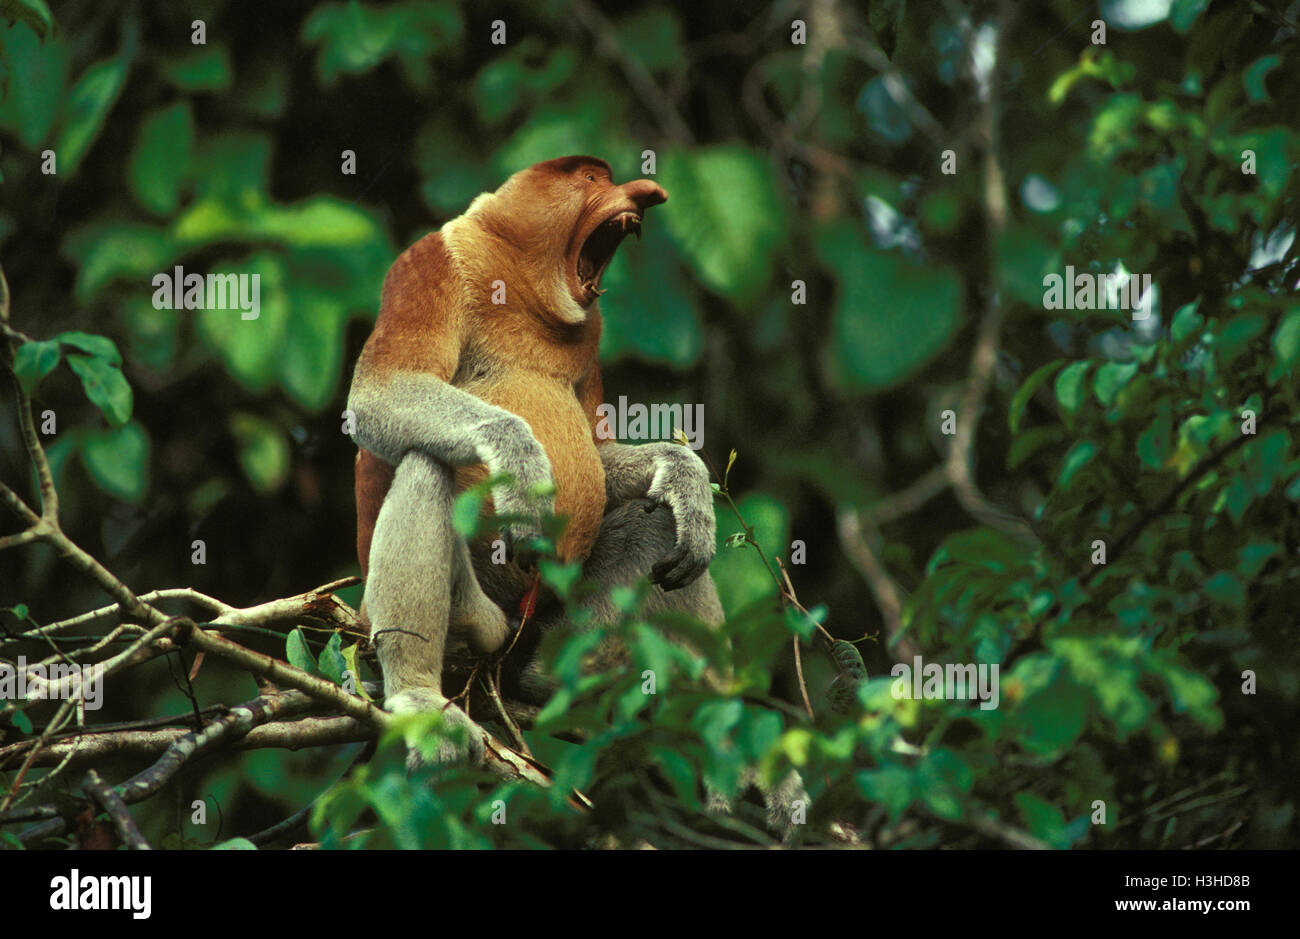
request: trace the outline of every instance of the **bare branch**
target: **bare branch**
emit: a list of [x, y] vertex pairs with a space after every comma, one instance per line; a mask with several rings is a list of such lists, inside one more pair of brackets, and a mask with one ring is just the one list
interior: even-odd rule
[[124, 844], [132, 850], [151, 850], [150, 846], [139, 829], [121, 797], [115, 790], [105, 785], [97, 772], [92, 768], [87, 774], [82, 788], [88, 797], [106, 811]]
[[881, 541], [879, 530], [853, 509], [844, 509], [839, 513], [838, 526], [841, 543], [847, 555], [868, 583], [882, 616], [889, 644], [895, 651], [896, 658], [901, 661], [910, 661], [921, 652], [914, 640], [904, 632], [902, 617], [903, 602], [898, 587], [879, 558], [876, 545]]
[[658, 84], [636, 57], [624, 49], [613, 26], [600, 10], [587, 0], [576, 0], [572, 8], [578, 20], [595, 37], [597, 49], [621, 71], [642, 104], [653, 113], [664, 132], [677, 141], [690, 144], [694, 141], [691, 131], [681, 116], [670, 104], [670, 97]]

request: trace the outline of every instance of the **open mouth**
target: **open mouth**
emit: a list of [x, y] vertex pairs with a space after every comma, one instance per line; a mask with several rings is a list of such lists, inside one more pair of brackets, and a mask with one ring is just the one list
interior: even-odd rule
[[586, 239], [578, 255], [576, 270], [583, 305], [589, 304], [606, 291], [599, 287], [601, 277], [623, 239], [630, 233], [635, 233], [640, 238], [642, 218], [638, 212], [624, 209], [598, 225]]

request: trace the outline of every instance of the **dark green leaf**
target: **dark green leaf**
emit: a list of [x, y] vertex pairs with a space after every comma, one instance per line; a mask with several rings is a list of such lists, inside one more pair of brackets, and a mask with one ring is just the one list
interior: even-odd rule
[[1019, 431], [1019, 427], [1024, 411], [1033, 395], [1060, 367], [1064, 360], [1057, 359], [1042, 366], [1034, 371], [1023, 383], [1017, 391], [1013, 398], [1009, 408], [1009, 425], [1011, 430], [1014, 434]]
[[58, 341], [28, 341], [19, 346], [15, 354], [13, 369], [25, 393], [32, 396], [42, 379], [57, 367], [61, 355]]
[[43, 39], [55, 30], [55, 25], [52, 15], [44, 0], [0, 0], [0, 17], [10, 21], [16, 21], [24, 23]]
[[344, 679], [344, 674], [349, 666], [342, 652], [342, 634], [335, 630], [318, 657], [317, 663], [319, 674], [326, 679], [336, 684], [341, 685]]
[[128, 166], [127, 178], [132, 192], [141, 205], [155, 214], [168, 216], [174, 213], [179, 204], [181, 187], [188, 173], [194, 144], [194, 126], [189, 104], [183, 101], [151, 113], [141, 124]]
[[70, 368], [79, 376], [88, 399], [99, 408], [111, 424], [117, 426], [122, 425], [130, 419], [133, 406], [133, 397], [131, 388], [118, 367], [104, 359], [71, 354], [66, 357]]
[[1086, 391], [1085, 376], [1092, 363], [1086, 360], [1073, 363], [1065, 367], [1058, 375], [1055, 382], [1055, 389], [1057, 400], [1065, 411], [1072, 414], [1077, 411], [1084, 397]]
[[130, 422], [116, 429], [95, 434], [87, 434], [82, 442], [81, 451], [83, 464], [95, 483], [109, 494], [128, 502], [139, 502], [147, 491], [149, 462], [149, 438], [144, 429], [137, 422]]
[[55, 337], [55, 341], [68, 345], [80, 350], [90, 356], [101, 359], [111, 365], [120, 367], [122, 363], [122, 357], [114, 341], [105, 336], [78, 331], [66, 331]]
[[288, 663], [296, 668], [314, 675], [319, 675], [316, 658], [312, 655], [301, 627], [297, 627], [288, 634], [286, 641], [286, 659]]
[[125, 82], [127, 71], [126, 59], [114, 58], [90, 66], [70, 91], [66, 107], [66, 115], [56, 148], [58, 153], [60, 174], [72, 175], [98, 136]]

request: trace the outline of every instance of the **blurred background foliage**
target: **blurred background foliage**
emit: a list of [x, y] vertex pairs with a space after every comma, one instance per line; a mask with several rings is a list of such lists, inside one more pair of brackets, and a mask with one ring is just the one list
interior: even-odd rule
[[[38, 407], [58, 415], [51, 449], [69, 533], [137, 590], [185, 584], [239, 605], [291, 594], [355, 571], [351, 443], [339, 430], [350, 368], [371, 324], [384, 272], [400, 250], [529, 163], [575, 152], [605, 157], [620, 180], [641, 175], [642, 150], [653, 149], [670, 199], [607, 272], [601, 354], [608, 397], [704, 403], [706, 450], [717, 465], [738, 449], [730, 487], [764, 551], [786, 558], [797, 590], [837, 637], [859, 640], [870, 675], [886, 675], [893, 660], [872, 595], [837, 530], [844, 512], [870, 509], [943, 461], [942, 411], [959, 408], [981, 313], [1001, 302], [1007, 318], [975, 449], [974, 475], [990, 499], [1033, 527], [1030, 542], [978, 523], [947, 490], [885, 526], [876, 549], [902, 594], [910, 637], [934, 660], [1002, 663], [1002, 707], [893, 700], [887, 676], [860, 684], [849, 717], [827, 716], [832, 665], [809, 645], [803, 658], [819, 720], [704, 696], [685, 712], [659, 706], [648, 730], [624, 705], [608, 736], [556, 759], [568, 784], [600, 788], [599, 746], [635, 738], [689, 799], [700, 776], [726, 792], [739, 786], [740, 766], [803, 767], [817, 817], [847, 819], [881, 845], [982, 844], [978, 819], [997, 818], [1055, 846], [1294, 846], [1300, 677], [1295, 608], [1300, 562], [1296, 264], [1300, 4], [1283, 0], [1007, 4], [914, 2], [620, 4], [391, 2], [163, 3], [74, 0], [52, 3], [53, 30], [34, 1], [6, 0], [0, 31], [0, 255], [13, 292], [13, 326], [61, 346], [30, 350]], [[254, 752], [189, 774], [176, 798], [213, 797], [224, 807], [223, 833], [250, 831], [313, 799], [351, 758], [347, 753]], [[739, 648], [750, 655], [745, 690], [797, 700], [787, 656], [792, 622], [773, 615], [776, 587], [751, 549], [721, 547], [713, 568]], [[482, 811], [472, 788], [429, 792], [372, 768], [383, 784], [336, 793], [343, 817], [383, 800], [393, 844], [487, 844], [458, 821]], [[1152, 318], [1043, 309], [1043, 276], [1076, 270], [1150, 272], [1158, 290]], [[40, 548], [0, 555], [0, 604], [24, 603], [44, 623], [104, 602]], [[150, 278], [174, 268], [261, 274], [261, 316], [154, 309]], [[108, 715], [185, 712], [185, 699], [163, 661], [130, 703], [111, 696]], [[253, 682], [208, 662], [197, 683], [202, 703], [248, 698]], [[982, 155], [994, 145], [1007, 195], [1004, 224], [991, 226]], [[11, 482], [28, 477], [15, 422], [0, 424], [0, 473]], [[141, 811], [147, 833], [213, 840], [157, 805]], [[978, 125], [992, 81], [1000, 98], [991, 143]], [[635, 655], [673, 674], [672, 656], [646, 639]], [[81, 349], [77, 330], [110, 337], [116, 347]], [[540, 812], [560, 812], [552, 795], [518, 792]], [[625, 836], [640, 823], [629, 813], [599, 823]], [[1241, 439], [1241, 409], [1258, 413], [1258, 435]], [[1108, 541], [1110, 563], [1091, 569], [1094, 539]], [[720, 504], [719, 545], [740, 526]], [[1095, 798], [1110, 807], [1107, 826], [1088, 825]], [[535, 844], [573, 839], [539, 823]], [[1258, 674], [1258, 693], [1241, 694], [1243, 668]], [[791, 44], [793, 19], [807, 22], [807, 44]], [[956, 174], [939, 172], [943, 149], [957, 153]], [[495, 18], [507, 22], [506, 45], [490, 43]], [[806, 544], [806, 564], [789, 564], [792, 540]], [[1092, 44], [1093, 18], [1106, 20], [1106, 44]], [[57, 174], [41, 173], [43, 150], [57, 153]], [[206, 565], [191, 563], [193, 540], [207, 543]], [[356, 152], [356, 175], [341, 173], [343, 150]], [[202, 19], [207, 43], [193, 45], [191, 22]]]

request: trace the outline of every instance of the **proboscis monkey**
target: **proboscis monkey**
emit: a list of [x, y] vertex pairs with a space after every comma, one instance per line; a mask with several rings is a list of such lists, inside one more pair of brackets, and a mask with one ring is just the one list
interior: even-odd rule
[[[468, 544], [451, 526], [454, 495], [488, 475], [510, 474], [514, 481], [491, 492], [496, 512], [532, 518], [505, 533], [513, 547], [540, 533], [540, 514], [552, 504], [527, 497], [539, 484], [554, 483], [553, 510], [569, 521], [556, 547], [562, 560], [582, 560], [584, 576], [606, 586], [632, 583], [649, 573], [654, 583], [650, 608], [685, 610], [714, 626], [723, 618], [714, 586], [706, 571], [715, 551], [715, 521], [707, 470], [694, 451], [674, 443], [623, 444], [598, 438], [595, 430], [602, 389], [597, 351], [602, 322], [597, 307], [601, 276], [625, 235], [640, 231], [644, 212], [668, 198], [650, 179], [614, 185], [607, 163], [578, 155], [542, 162], [512, 176], [496, 191], [478, 196], [463, 215], [415, 243], [395, 261], [384, 282], [379, 317], [356, 365], [348, 403], [355, 419], [358, 552], [366, 584], [364, 599], [384, 678], [386, 707], [395, 713], [439, 709], [454, 723], [468, 720], [440, 692], [446, 635], [455, 630], [482, 654], [498, 650], [510, 634], [507, 618], [530, 585], [532, 575], [517, 563], [491, 564], [489, 544]], [[525, 697], [544, 698], [547, 682], [532, 666], [514, 672]], [[589, 603], [597, 620], [616, 615], [602, 593]], [[454, 759], [455, 749], [444, 747], [438, 759]], [[472, 733], [471, 758], [481, 757]]]

